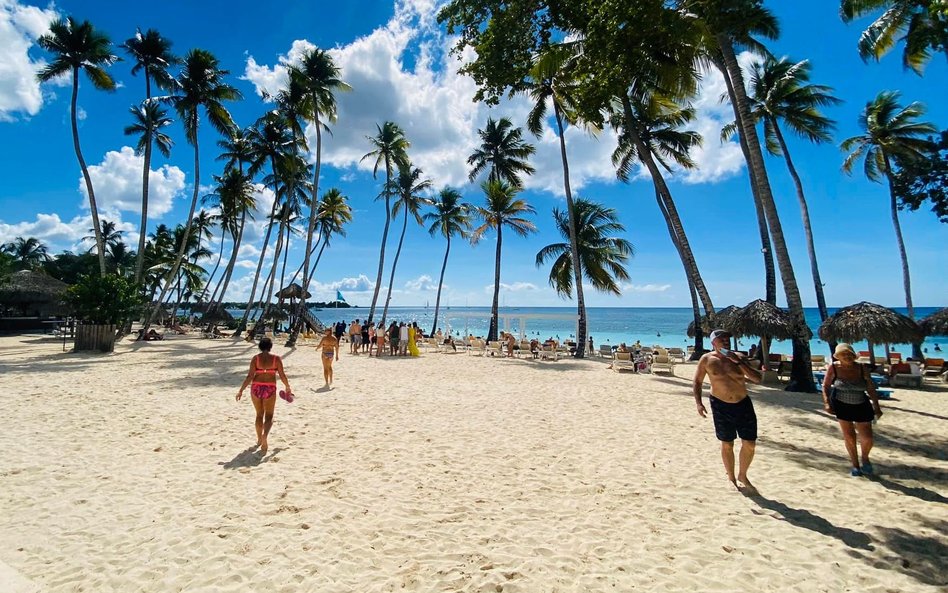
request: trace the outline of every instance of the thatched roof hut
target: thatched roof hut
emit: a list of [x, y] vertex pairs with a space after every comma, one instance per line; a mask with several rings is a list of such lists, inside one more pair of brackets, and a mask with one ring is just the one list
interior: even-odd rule
[[[715, 329], [725, 329], [733, 332], [731, 325], [732, 316], [740, 309], [736, 306], [732, 305], [722, 309], [715, 313], [713, 320], [706, 315], [702, 317], [702, 321], [701, 326], [703, 334], [707, 335]], [[695, 337], [695, 325], [693, 321], [688, 325], [687, 332], [688, 337]]]
[[943, 308], [919, 321], [919, 325], [926, 335], [935, 336], [948, 336], [948, 308]]
[[[283, 299], [299, 299], [304, 292], [302, 287], [298, 283], [293, 283], [274, 294], [275, 297]], [[312, 295], [307, 290], [304, 298], [310, 298]]]
[[40, 314], [57, 314], [66, 312], [67, 308], [63, 301], [67, 284], [44, 273], [32, 270], [22, 270], [12, 274], [9, 279], [0, 286], [0, 304], [7, 306], [13, 306], [25, 311], [33, 310]]
[[867, 341], [872, 344], [915, 343], [922, 341], [924, 333], [921, 327], [910, 318], [886, 307], [867, 302], [860, 303], [839, 309], [821, 325], [818, 332], [821, 339], [827, 341], [850, 342]]
[[[764, 336], [783, 340], [793, 338], [795, 334], [795, 326], [792, 316], [786, 311], [764, 300], [758, 299], [733, 313], [730, 317], [730, 327], [726, 327], [735, 335], [742, 336]], [[808, 339], [812, 334], [807, 327]]]

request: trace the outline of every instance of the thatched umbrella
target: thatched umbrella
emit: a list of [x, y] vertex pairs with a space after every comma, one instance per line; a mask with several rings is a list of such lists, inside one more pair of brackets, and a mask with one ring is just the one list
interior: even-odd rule
[[[761, 338], [762, 359], [765, 366], [769, 360], [769, 339], [792, 339], [796, 333], [793, 319], [789, 313], [764, 300], [758, 299], [733, 313], [730, 317], [730, 329], [735, 335], [748, 336], [757, 336]], [[807, 340], [811, 335], [810, 328], [806, 328]]]
[[819, 337], [825, 341], [854, 342], [865, 340], [869, 343], [870, 358], [874, 360], [873, 344], [908, 343], [917, 343], [922, 341], [924, 333], [921, 327], [911, 319], [886, 307], [867, 302], [861, 302], [841, 309], [825, 320], [819, 329]]
[[[715, 313], [713, 320], [706, 315], [701, 318], [701, 328], [704, 335], [708, 335], [715, 329], [724, 329], [733, 333], [732, 322], [733, 315], [740, 310], [737, 306], [731, 305]], [[690, 338], [695, 336], [695, 326], [694, 321], [689, 323], [687, 330], [687, 334]]]
[[926, 335], [935, 336], [948, 336], [948, 308], [944, 308], [930, 315], [919, 321], [919, 325]]
[[[303, 289], [298, 283], [293, 283], [274, 294], [278, 299], [299, 299], [303, 293]], [[306, 290], [304, 298], [309, 298], [313, 295]]]
[[12, 274], [9, 279], [0, 286], [0, 303], [7, 305], [15, 305], [25, 308], [26, 305], [46, 305], [47, 309], [65, 310], [65, 306], [62, 303], [67, 284], [44, 273], [32, 270], [22, 270]]

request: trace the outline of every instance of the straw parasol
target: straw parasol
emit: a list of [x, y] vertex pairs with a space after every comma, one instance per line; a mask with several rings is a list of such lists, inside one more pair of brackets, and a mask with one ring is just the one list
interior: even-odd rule
[[44, 305], [47, 309], [51, 308], [59, 310], [66, 309], [62, 303], [67, 284], [44, 273], [32, 270], [22, 270], [12, 274], [7, 281], [0, 285], [0, 303], [24, 307], [30, 305]]
[[[701, 329], [705, 336], [715, 329], [724, 329], [733, 332], [731, 325], [732, 316], [740, 309], [736, 306], [732, 305], [719, 310], [714, 316], [713, 321], [706, 315], [701, 318]], [[693, 320], [688, 326], [687, 330], [687, 334], [690, 338], [695, 336], [695, 325]]]
[[841, 309], [825, 320], [819, 329], [819, 337], [825, 341], [854, 342], [865, 340], [869, 343], [870, 356], [874, 357], [872, 344], [917, 343], [922, 341], [924, 333], [917, 323], [908, 317], [883, 306], [867, 302], [861, 302]]
[[948, 336], [948, 308], [943, 308], [919, 321], [919, 325], [926, 335], [935, 336]]
[[[293, 283], [274, 294], [275, 297], [283, 299], [299, 299], [304, 292], [302, 287], [298, 283]], [[309, 299], [312, 295], [306, 290], [304, 298]]]
[[[795, 335], [795, 324], [791, 315], [786, 311], [764, 300], [758, 299], [733, 313], [730, 317], [730, 329], [735, 335], [748, 336], [757, 336], [761, 338], [762, 359], [765, 365], [769, 362], [769, 340], [774, 338], [779, 339], [792, 339]], [[813, 334], [806, 327], [807, 339]]]

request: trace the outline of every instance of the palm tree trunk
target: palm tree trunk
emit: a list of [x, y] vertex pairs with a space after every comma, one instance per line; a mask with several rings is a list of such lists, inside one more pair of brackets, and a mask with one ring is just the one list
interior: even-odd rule
[[389, 187], [391, 176], [391, 167], [386, 157], [386, 183], [384, 191], [385, 195], [385, 201], [386, 215], [381, 244], [377, 279], [374, 291], [367, 323], [371, 324], [373, 320], [381, 284], [384, 267], [384, 262], [385, 250], [390, 223], [390, 200]]
[[672, 196], [661, 172], [654, 160], [651, 150], [644, 142], [635, 122], [629, 97], [623, 97], [623, 107], [626, 119], [626, 129], [636, 146], [639, 157], [648, 170], [653, 181], [660, 210], [665, 217], [671, 239], [678, 249], [686, 273], [694, 284], [695, 288], [708, 316], [713, 317], [715, 310], [712, 300], [700, 274], [696, 261]]
[[397, 266], [407, 226], [408, 214], [408, 209], [406, 205], [404, 215], [403, 226], [395, 255], [393, 261], [388, 289], [385, 303], [381, 319], [381, 323], [384, 325], [387, 317], [387, 313], [390, 302], [395, 273]]
[[[306, 296], [311, 280], [311, 274], [309, 274], [310, 256], [313, 248], [312, 239], [315, 230], [318, 207], [318, 184], [321, 166], [321, 131], [318, 110], [315, 110], [314, 122], [316, 131], [316, 160], [314, 171], [311, 207], [307, 231], [307, 240], [302, 267], [303, 271], [302, 292], [298, 308], [297, 318], [301, 318], [306, 308]], [[284, 346], [289, 347], [294, 347], [298, 338], [299, 332], [302, 324], [296, 322], [292, 333]], [[314, 92], [312, 99], [314, 106], [320, 104]]]
[[136, 286], [140, 284], [144, 261], [144, 253], [146, 241], [148, 199], [149, 193], [150, 164], [152, 151], [152, 147], [150, 131], [146, 131], [146, 144], [144, 154], [143, 181], [142, 200], [142, 210], [140, 226], [140, 236], [138, 246], [138, 252], [136, 260], [135, 282]]
[[497, 339], [498, 327], [500, 276], [502, 239], [502, 224], [498, 224], [497, 229], [497, 240], [495, 260], [495, 282], [492, 301], [491, 316], [487, 339], [489, 341], [493, 341]]
[[796, 334], [793, 339], [793, 357], [790, 380], [786, 388], [790, 391], [815, 392], [816, 388], [812, 373], [808, 338], [809, 334], [806, 324], [802, 303], [775, 203], [771, 192], [764, 161], [755, 127], [750, 112], [740, 67], [734, 53], [730, 38], [718, 33], [717, 38], [727, 70], [733, 82], [735, 116], [742, 133], [746, 135], [748, 151], [751, 160], [749, 166], [754, 169], [759, 181], [758, 188], [761, 192], [761, 201], [764, 209], [789, 310], [796, 325]]
[[233, 250], [230, 256], [219, 291], [215, 296], [214, 301], [216, 303], [213, 309], [215, 311], [221, 307], [234, 270], [236, 265], [236, 261], [239, 253], [239, 249], [242, 243], [242, 238], [245, 224], [246, 212], [242, 212], [240, 224], [237, 235], [234, 242]]
[[211, 283], [219, 268], [219, 266], [222, 260], [225, 240], [224, 233], [222, 232], [221, 242], [218, 259], [212, 272], [209, 276], [204, 288], [198, 299], [198, 302], [203, 301], [207, 295], [207, 290]]
[[[690, 270], [684, 250], [682, 238], [677, 232], [671, 221], [672, 217], [657, 185], [655, 191], [656, 200], [665, 220], [671, 240], [678, 253], [684, 268], [693, 310], [695, 333], [695, 346], [694, 357], [699, 357], [704, 353], [702, 321], [698, 295], [695, 281]], [[713, 317], [715, 311], [708, 295], [708, 304], [711, 305], [709, 317]]]
[[[776, 277], [773, 254], [767, 220], [762, 201], [761, 181], [758, 176], [758, 172], [751, 166], [751, 156], [748, 142], [744, 134], [740, 132], [738, 139], [748, 169], [757, 220], [765, 273], [765, 299], [768, 303], [776, 304]], [[737, 109], [737, 100], [734, 82], [731, 78], [722, 54], [711, 60], [721, 73], [725, 81], [729, 97], [736, 113]], [[741, 76], [739, 84], [743, 85], [743, 80]], [[769, 182], [767, 186], [769, 192]]]
[[[892, 184], [891, 175], [891, 163], [888, 155], [883, 152], [885, 167], [885, 173], [889, 186], [891, 215], [898, 245], [902, 269], [903, 282], [907, 312], [910, 318], [914, 320], [914, 309], [911, 291], [911, 283], [909, 266], [904, 242], [898, 215], [898, 204], [896, 195]], [[924, 358], [920, 343], [913, 343], [913, 356], [916, 360]]]
[[438, 289], [436, 299], [436, 304], [432, 329], [430, 335], [434, 335], [437, 328], [443, 283], [451, 245], [451, 237], [448, 233], [447, 240], [447, 245], [439, 280]]
[[[186, 250], [190, 234], [198, 197], [200, 182], [199, 146], [198, 137], [198, 127], [195, 121], [193, 128], [194, 128], [194, 167], [195, 175], [192, 199], [187, 220], [175, 260], [171, 270], [167, 278], [173, 278], [178, 272]], [[152, 318], [157, 311], [157, 307], [149, 316], [145, 323], [143, 335], [146, 334]], [[164, 296], [164, 291], [158, 300], [160, 301]], [[163, 291], [168, 289], [167, 284]]]
[[96, 200], [90, 175], [81, 151], [77, 121], [77, 104], [79, 67], [73, 67], [73, 78], [71, 105], [71, 122], [75, 153], [81, 169], [88, 195], [98, 258], [100, 270], [100, 275], [105, 276], [106, 272], [105, 250], [99, 220]]
[[[801, 180], [794, 165], [784, 138], [775, 118], [771, 120], [772, 124], [782, 151], [785, 157], [788, 169], [796, 187], [797, 195], [801, 210], [801, 216], [804, 228], [815, 291], [821, 322], [827, 320], [828, 312], [816, 254], [808, 207]], [[836, 342], [831, 340], [829, 347], [831, 351], [835, 350]]]
[[[264, 321], [269, 317], [272, 308], [271, 303], [275, 287], [276, 273], [282, 253], [283, 243], [283, 231], [284, 227], [287, 223], [289, 208], [285, 208], [280, 220], [280, 225], [278, 229], [277, 241], [274, 253], [273, 261], [267, 282], [265, 282], [264, 289], [261, 293], [259, 303], [259, 308], [263, 311], [259, 320]], [[254, 335], [259, 334], [255, 325]], [[266, 287], [269, 283], [269, 288]]]
[[583, 288], [583, 278], [581, 262], [579, 256], [574, 205], [570, 186], [568, 160], [566, 150], [562, 116], [558, 104], [554, 100], [554, 111], [560, 143], [561, 160], [563, 168], [564, 180], [564, 189], [567, 202], [570, 250], [577, 301], [577, 313], [578, 319], [575, 358], [583, 358], [586, 346], [587, 320]]
[[[272, 231], [277, 208], [279, 202], [278, 198], [275, 194], [268, 221], [267, 230], [265, 234], [263, 246], [259, 258], [251, 290], [243, 316], [233, 336], [238, 337], [247, 325], [251, 311], [255, 309], [254, 302], [255, 304], [256, 291], [269, 243], [270, 236]], [[271, 167], [275, 172], [275, 163], [271, 156]]]

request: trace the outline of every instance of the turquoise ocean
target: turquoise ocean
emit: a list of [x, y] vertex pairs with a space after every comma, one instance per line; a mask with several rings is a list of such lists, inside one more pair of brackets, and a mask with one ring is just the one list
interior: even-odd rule
[[[588, 334], [592, 336], [596, 347], [602, 344], [617, 345], [622, 342], [633, 343], [638, 340], [644, 345], [659, 344], [668, 347], [685, 347], [695, 342], [686, 335], [687, 326], [694, 319], [691, 308], [618, 308], [592, 307], [587, 310], [588, 322]], [[552, 336], [564, 340], [576, 334], [576, 310], [568, 307], [500, 307], [500, 329], [507, 329], [519, 336], [522, 322], [525, 336], [545, 339]], [[486, 336], [490, 314], [490, 307], [441, 307], [438, 325], [444, 332], [450, 331], [454, 335]], [[432, 329], [434, 306], [424, 307], [390, 307], [387, 320], [414, 321], [427, 333]], [[313, 309], [313, 313], [325, 324], [367, 318], [368, 307], [354, 307], [346, 309]], [[805, 313], [806, 319], [814, 334], [811, 346], [813, 354], [828, 353], [828, 345], [815, 336], [821, 320], [817, 308], [806, 308]], [[948, 337], [929, 336], [923, 345], [929, 356], [936, 356], [934, 348], [937, 343], [944, 350], [948, 350]], [[775, 341], [771, 348], [772, 352], [791, 354], [790, 341]], [[938, 308], [916, 307], [915, 312], [918, 319], [934, 313]], [[906, 344], [895, 344], [893, 348], [907, 356], [911, 354], [911, 347]], [[741, 343], [744, 349], [749, 348], [754, 338], [744, 338]], [[865, 342], [853, 344], [857, 350], [865, 350], [867, 346]], [[380, 319], [381, 311], [381, 307], [376, 311], [375, 320]], [[880, 356], [883, 351], [880, 344], [875, 350]], [[905, 315], [905, 308], [894, 308]], [[829, 314], [833, 313], [837, 309], [829, 308]]]

